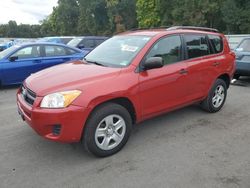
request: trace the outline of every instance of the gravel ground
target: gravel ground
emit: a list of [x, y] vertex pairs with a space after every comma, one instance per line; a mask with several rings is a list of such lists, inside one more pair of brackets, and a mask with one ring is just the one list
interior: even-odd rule
[[149, 187], [182, 188], [250, 188], [250, 88], [250, 80], [245, 79], [237, 82], [229, 88], [227, 101], [223, 109], [218, 113], [212, 115], [202, 111], [196, 106], [188, 107], [144, 122], [136, 126], [125, 148], [115, 155], [107, 158], [99, 159], [85, 152], [79, 144], [61, 144], [45, 140], [37, 135], [18, 115], [15, 100], [15, 93], [17, 88], [4, 88], [0, 90], [0, 188], [41, 187], [71, 187], [75, 188], [82, 187], [110, 187], [129, 187], [133, 188], [138, 187], [145, 188]]

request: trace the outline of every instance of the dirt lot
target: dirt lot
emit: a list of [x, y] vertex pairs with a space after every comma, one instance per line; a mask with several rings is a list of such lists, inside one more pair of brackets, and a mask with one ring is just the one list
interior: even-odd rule
[[196, 105], [158, 117], [140, 124], [135, 127], [129, 141], [123, 150], [117, 154], [108, 158], [98, 159], [84, 152], [79, 144], [70, 145], [51, 142], [40, 137], [18, 116], [15, 101], [16, 88], [5, 88], [0, 91], [0, 188], [29, 187], [85, 187], [129, 187], [133, 188], [138, 187], [192, 188], [250, 188], [250, 79], [238, 82], [229, 89], [227, 101], [222, 111], [216, 114], [209, 114], [200, 110]]

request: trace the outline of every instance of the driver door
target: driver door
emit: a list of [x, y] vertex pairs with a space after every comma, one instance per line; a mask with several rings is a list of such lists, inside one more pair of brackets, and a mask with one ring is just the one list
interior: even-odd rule
[[145, 59], [152, 57], [162, 57], [164, 65], [162, 68], [154, 69], [143, 71], [139, 73], [139, 97], [141, 100], [141, 105], [143, 113], [143, 118], [148, 118], [163, 112], [168, 111], [183, 104], [187, 102], [187, 92], [188, 90], [187, 75], [188, 77], [187, 64], [181, 60], [183, 60], [183, 49], [181, 37], [178, 35], [173, 35], [160, 39], [151, 49], [147, 55]]

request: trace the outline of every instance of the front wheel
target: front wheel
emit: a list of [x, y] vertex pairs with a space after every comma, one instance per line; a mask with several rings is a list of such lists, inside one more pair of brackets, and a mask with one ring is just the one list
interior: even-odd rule
[[121, 150], [126, 143], [129, 137], [131, 130], [132, 125], [132, 121], [131, 117], [129, 113], [123, 106], [113, 103], [107, 103], [94, 110], [87, 122], [84, 132], [83, 141], [86, 149], [95, 155], [99, 157], [104, 157], [112, 155]]
[[214, 84], [209, 93], [207, 97], [204, 101], [201, 102], [201, 107], [206, 111], [212, 113], [218, 112], [223, 106], [225, 102], [227, 95], [227, 86], [224, 80], [220, 79], [217, 79]]

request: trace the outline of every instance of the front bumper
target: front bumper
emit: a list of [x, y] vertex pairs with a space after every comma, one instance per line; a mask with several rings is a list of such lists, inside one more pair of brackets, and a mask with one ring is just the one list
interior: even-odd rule
[[[60, 109], [44, 109], [39, 107], [42, 99], [41, 97], [37, 97], [33, 106], [29, 105], [23, 98], [19, 90], [17, 93], [17, 101], [18, 111], [22, 118], [24, 120], [40, 135], [45, 138], [50, 140], [67, 143], [80, 142], [84, 125], [87, 118], [87, 111], [83, 107], [77, 106], [72, 105], [66, 108]], [[57, 134], [55, 134], [55, 127], [57, 130]], [[60, 127], [59, 133], [58, 131], [58, 127]]]

